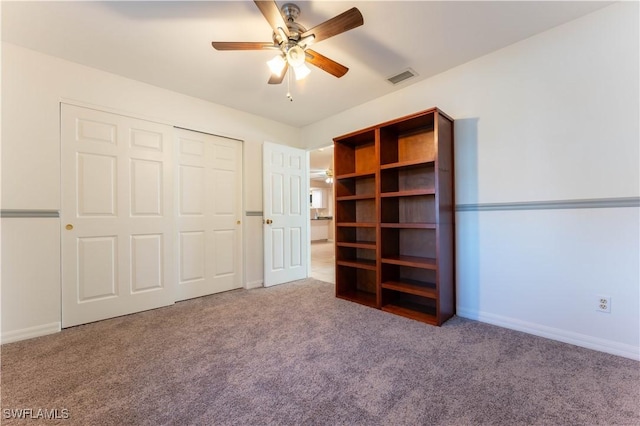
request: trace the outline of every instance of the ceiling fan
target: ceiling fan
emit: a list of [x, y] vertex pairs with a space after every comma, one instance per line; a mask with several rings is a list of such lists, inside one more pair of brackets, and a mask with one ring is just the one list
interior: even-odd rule
[[354, 7], [308, 30], [296, 21], [300, 13], [300, 8], [292, 3], [285, 3], [280, 10], [274, 0], [265, 1], [253, 0], [273, 29], [272, 42], [212, 42], [213, 48], [217, 50], [279, 50], [278, 55], [268, 62], [272, 74], [268, 82], [270, 84], [280, 84], [289, 68], [292, 67], [298, 80], [307, 76], [311, 70], [304, 63], [309, 63], [339, 78], [346, 74], [348, 68], [328, 58], [309, 48], [310, 45], [363, 25], [364, 21], [362, 15], [358, 9]]
[[333, 178], [334, 174], [332, 168], [326, 169], [313, 169], [309, 170], [309, 176], [311, 180], [319, 181], [323, 181], [326, 183], [333, 183]]

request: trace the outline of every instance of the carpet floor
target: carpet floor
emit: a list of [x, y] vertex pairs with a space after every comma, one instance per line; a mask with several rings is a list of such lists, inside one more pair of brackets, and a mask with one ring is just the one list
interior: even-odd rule
[[[265, 289], [238, 290], [178, 303], [172, 306], [67, 329], [60, 333], [2, 346], [1, 365], [2, 424], [127, 425], [587, 425], [640, 425], [640, 366], [639, 362], [457, 317], [438, 328], [335, 298], [332, 284], [309, 279]], [[15, 419], [19, 409], [32, 409], [30, 420]], [[53, 414], [62, 418], [33, 420]]]

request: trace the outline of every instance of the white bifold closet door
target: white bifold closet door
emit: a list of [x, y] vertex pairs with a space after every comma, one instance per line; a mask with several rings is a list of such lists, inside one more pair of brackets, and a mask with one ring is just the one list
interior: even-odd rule
[[177, 301], [242, 287], [242, 229], [241, 220], [242, 198], [242, 146], [241, 141], [186, 130], [176, 129], [177, 155], [176, 197], [177, 217], [177, 248], [178, 270]]
[[242, 198], [242, 142], [174, 128], [168, 125], [82, 107], [61, 104], [61, 176], [62, 198], [61, 221], [62, 261], [62, 326], [67, 327], [169, 305], [177, 301], [242, 287], [243, 278], [241, 218]]
[[61, 104], [61, 177], [62, 199], [61, 219], [62, 263], [62, 326], [66, 327], [173, 304], [175, 300], [175, 284], [173, 235], [174, 221], [172, 164], [173, 128], [162, 124], [70, 105]]

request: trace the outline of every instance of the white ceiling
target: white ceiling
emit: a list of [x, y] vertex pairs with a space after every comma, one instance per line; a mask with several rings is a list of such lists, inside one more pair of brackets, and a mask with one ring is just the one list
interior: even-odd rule
[[[252, 1], [65, 2], [2, 1], [2, 39], [24, 47], [275, 120], [292, 126], [301, 127], [389, 93], [603, 7], [609, 2], [552, 2], [494, 1], [490, 2], [368, 1], [298, 1], [301, 11], [298, 21], [310, 28], [354, 6], [358, 7], [364, 17], [365, 25], [313, 45], [316, 51], [350, 68], [345, 76], [338, 79], [313, 66], [311, 75], [301, 82], [292, 81], [293, 102], [288, 102], [286, 79], [282, 85], [267, 85], [269, 72], [265, 62], [275, 55], [273, 51], [214, 51], [210, 41], [271, 41], [271, 28]], [[396, 86], [391, 85], [386, 78], [410, 67], [420, 75]]]

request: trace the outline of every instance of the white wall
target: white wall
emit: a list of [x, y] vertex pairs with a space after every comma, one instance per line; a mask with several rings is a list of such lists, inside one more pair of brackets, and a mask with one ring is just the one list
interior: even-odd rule
[[[602, 199], [639, 196], [639, 47], [638, 2], [619, 3], [495, 52], [424, 81], [304, 128], [301, 135], [310, 149], [325, 146], [336, 136], [437, 105], [455, 119], [456, 203], [471, 208], [457, 213], [457, 308], [460, 315], [634, 358], [640, 358], [639, 229], [640, 213], [638, 207], [571, 209], [513, 210], [515, 202], [536, 202], [548, 200]], [[612, 313], [604, 314], [595, 311], [595, 294], [612, 296]], [[487, 203], [505, 203], [502, 209], [487, 211], [480, 208]]]
[[55, 332], [60, 329], [60, 235], [59, 218], [1, 218], [2, 236], [2, 255], [1, 259], [2, 269], [2, 342], [17, 340]]
[[[2, 190], [1, 209], [6, 210], [60, 210], [60, 155], [59, 104], [61, 100], [70, 100], [104, 109], [243, 140], [245, 211], [262, 211], [262, 143], [266, 140], [293, 146], [298, 145], [300, 130], [260, 117], [221, 106], [32, 51], [7, 43], [2, 43]], [[30, 219], [2, 218], [2, 333], [15, 339], [45, 330], [60, 322], [60, 298], [59, 219]], [[262, 218], [258, 216], [244, 217], [245, 247], [251, 247], [245, 254], [245, 281], [254, 287], [262, 282]], [[21, 258], [20, 254], [30, 256], [29, 262], [13, 263], [15, 258]], [[37, 264], [41, 270], [32, 270]]]

